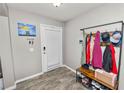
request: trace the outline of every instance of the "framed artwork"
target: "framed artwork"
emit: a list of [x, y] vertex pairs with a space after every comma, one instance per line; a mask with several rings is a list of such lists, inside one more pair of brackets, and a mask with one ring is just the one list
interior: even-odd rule
[[18, 25], [18, 35], [21, 36], [36, 36], [36, 26], [34, 25], [22, 23], [17, 23]]

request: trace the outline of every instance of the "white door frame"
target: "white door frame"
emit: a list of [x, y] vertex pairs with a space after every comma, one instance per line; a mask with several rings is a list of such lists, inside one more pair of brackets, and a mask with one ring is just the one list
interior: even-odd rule
[[61, 45], [60, 56], [61, 56], [60, 59], [60, 65], [55, 68], [60, 67], [63, 65], [63, 55], [62, 50], [63, 52], [62, 48], [63, 50], [62, 43], [62, 39], [63, 41], [62, 36], [62, 27], [53, 26], [53, 25], [40, 24], [40, 30], [41, 44], [41, 52], [42, 66], [42, 71], [43, 73], [48, 71], [49, 70], [45, 67], [43, 66], [46, 65], [47, 65], [47, 54], [45, 55], [43, 55], [43, 47], [47, 45], [44, 44], [47, 42], [44, 42], [45, 40], [44, 41], [45, 37], [45, 32], [44, 34], [45, 29], [53, 29], [54, 28], [60, 30], [61, 36], [60, 40], [61, 38], [60, 42], [61, 40], [61, 44], [60, 47]]

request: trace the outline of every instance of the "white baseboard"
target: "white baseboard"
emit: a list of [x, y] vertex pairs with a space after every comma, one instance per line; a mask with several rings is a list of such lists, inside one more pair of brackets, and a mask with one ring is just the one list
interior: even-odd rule
[[[43, 72], [39, 73], [38, 73], [34, 75], [27, 77], [26, 77], [22, 79], [18, 80], [15, 82], [16, 84], [29, 79], [36, 77], [43, 74]], [[57, 67], [55, 68], [61, 67], [61, 64]]]
[[[5, 89], [6, 90], [12, 90], [16, 89], [16, 84], [29, 79], [36, 77], [43, 74], [43, 72], [39, 73], [38, 73], [34, 75], [27, 77], [24, 78], [16, 81], [14, 85], [10, 87]], [[75, 70], [70, 67], [66, 65], [62, 65], [60, 66], [65, 67], [69, 69], [75, 73], [76, 73], [76, 70]]]
[[5, 90], [12, 90], [16, 89], [16, 84], [23, 81], [30, 79], [43, 74], [43, 72], [39, 73], [38, 73], [34, 75], [27, 77], [24, 78], [16, 81], [14, 85], [9, 87], [10, 88], [5, 88]]
[[29, 79], [36, 77], [43, 74], [43, 72], [39, 73], [38, 73], [34, 75], [27, 77], [26, 77], [22, 79], [18, 80], [15, 82], [16, 84]]
[[69, 69], [75, 73], [76, 73], [76, 70], [75, 70], [70, 67], [66, 65], [62, 65], [65, 67]]
[[64, 66], [61, 64], [54, 66], [54, 69], [53, 67], [48, 69], [48, 71], [47, 72], [58, 68]]
[[10, 88], [5, 88], [5, 90], [12, 90], [16, 89], [16, 82], [14, 85], [9, 87]]

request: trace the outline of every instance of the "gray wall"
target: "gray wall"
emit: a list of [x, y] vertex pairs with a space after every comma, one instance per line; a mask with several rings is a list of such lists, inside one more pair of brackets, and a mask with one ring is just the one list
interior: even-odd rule
[[[123, 14], [124, 8], [124, 4], [108, 4], [104, 5], [88, 12], [86, 13], [84, 14], [86, 15], [81, 15], [76, 18], [65, 23], [64, 37], [64, 53], [63, 51], [64, 59], [64, 64], [68, 65], [69, 66], [74, 69], [75, 69], [80, 66], [81, 50], [81, 45], [79, 45], [79, 39], [83, 38], [82, 37], [80, 29], [86, 27], [92, 26], [100, 24], [108, 23], [116, 21], [124, 20], [124, 12]], [[121, 66], [120, 79], [119, 89], [124, 89], [124, 80], [123, 82], [124, 74], [124, 64], [122, 60]], [[123, 61], [124, 59], [124, 50], [123, 51], [122, 55], [122, 59]], [[123, 43], [123, 47], [124, 49], [124, 44]]]
[[[11, 8], [9, 8], [9, 14], [10, 24], [11, 32], [12, 46], [12, 50], [14, 62], [15, 79], [15, 80], [19, 80], [32, 75], [42, 72], [41, 55], [41, 48], [40, 44], [41, 46], [40, 39], [40, 24], [48, 24], [50, 25], [61, 26], [62, 28], [63, 24], [63, 23], [53, 20], [48, 18], [33, 14], [34, 13], [25, 12], [20, 10], [16, 10]], [[37, 33], [36, 31], [37, 35], [38, 36], [34, 37], [34, 44], [33, 49], [34, 47], [34, 52], [30, 52], [29, 49], [28, 40], [26, 40], [32, 37], [30, 37], [18, 36], [17, 25], [18, 22], [22, 22], [31, 24], [36, 25]]]

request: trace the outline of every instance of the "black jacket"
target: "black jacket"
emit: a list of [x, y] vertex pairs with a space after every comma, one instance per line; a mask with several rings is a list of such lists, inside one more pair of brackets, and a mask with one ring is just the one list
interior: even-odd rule
[[107, 47], [106, 45], [106, 48], [103, 55], [103, 69], [108, 72], [110, 72], [112, 68], [112, 57], [111, 50], [108, 45]]

